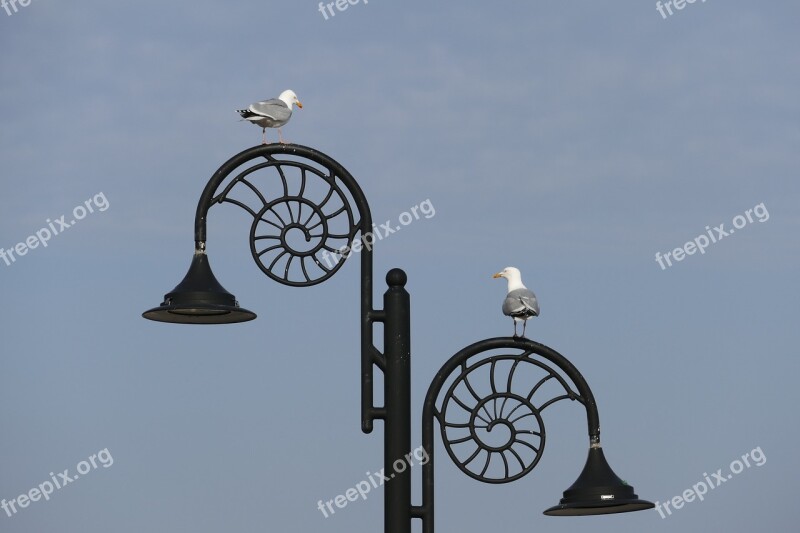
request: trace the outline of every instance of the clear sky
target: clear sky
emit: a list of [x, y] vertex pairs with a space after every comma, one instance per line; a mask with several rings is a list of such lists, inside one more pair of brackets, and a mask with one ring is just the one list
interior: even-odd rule
[[[440, 532], [796, 531], [798, 361], [800, 66], [797, 2], [710, 0], [659, 10], [654, 1], [496, 2], [361, 1], [323, 14], [314, 0], [196, 2], [19, 1], [0, 11], [0, 246], [14, 258], [0, 261], [0, 499], [15, 500], [16, 514], [0, 510], [0, 530], [10, 533], [381, 531], [384, 505], [381, 488], [325, 517], [316, 502], [335, 498], [382, 467], [382, 424], [369, 436], [359, 432], [358, 262], [350, 261], [329, 282], [310, 288], [284, 287], [264, 276], [249, 256], [247, 216], [233, 206], [214, 207], [209, 223], [209, 256], [218, 279], [260, 318], [245, 324], [207, 327], [158, 324], [140, 317], [184, 276], [192, 255], [194, 207], [207, 180], [227, 158], [262, 141], [260, 129], [240, 120], [235, 110], [293, 88], [304, 105], [283, 130], [287, 140], [319, 149], [345, 165], [365, 190], [376, 222], [393, 221], [427, 199], [436, 210], [376, 244], [376, 301], [380, 302], [385, 272], [396, 266], [407, 270], [412, 301], [413, 443], [419, 446], [422, 399], [434, 374], [453, 353], [482, 338], [511, 335], [512, 323], [499, 310], [507, 287], [490, 275], [512, 264], [538, 296], [543, 312], [528, 326], [528, 336], [561, 352], [582, 371], [598, 401], [606, 458], [643, 498], [664, 503], [721, 470], [725, 483], [662, 517], [657, 510], [580, 519], [542, 516], [578, 475], [586, 457], [585, 417], [579, 405], [563, 402], [544, 413], [548, 442], [537, 469], [515, 483], [491, 487], [468, 478], [449, 461], [437, 434], [437, 525]], [[86, 473], [44, 499], [34, 490], [66, 470]], [[704, 237], [722, 224], [728, 236], [697, 251]], [[727, 479], [733, 462], [748, 454], [749, 466]], [[35, 235], [50, 226], [58, 232], [43, 246]], [[418, 502], [420, 469], [415, 465], [414, 498]]]

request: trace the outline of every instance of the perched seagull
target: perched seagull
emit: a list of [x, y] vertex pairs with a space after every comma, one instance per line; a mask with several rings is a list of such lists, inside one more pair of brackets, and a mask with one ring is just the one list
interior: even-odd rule
[[247, 120], [256, 125], [262, 127], [262, 144], [266, 144], [266, 139], [265, 132], [266, 128], [278, 128], [280, 142], [283, 143], [282, 133], [280, 128], [288, 122], [292, 115], [293, 104], [296, 104], [299, 109], [303, 107], [296, 94], [291, 90], [287, 90], [282, 92], [278, 98], [262, 101], [252, 104], [246, 109], [236, 111], [242, 116], [243, 120]]
[[521, 275], [519, 270], [514, 267], [506, 267], [504, 270], [493, 275], [493, 278], [506, 278], [508, 286], [508, 293], [503, 303], [502, 310], [505, 315], [513, 318], [514, 324], [514, 337], [517, 338], [517, 322], [522, 321], [523, 325], [522, 337], [524, 337], [527, 320], [532, 317], [539, 316], [540, 310], [538, 302], [534, 293], [525, 287], [521, 280]]

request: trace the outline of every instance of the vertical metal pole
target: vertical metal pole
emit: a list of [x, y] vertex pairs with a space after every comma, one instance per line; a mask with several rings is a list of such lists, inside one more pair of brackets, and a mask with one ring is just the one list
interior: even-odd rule
[[434, 487], [435, 463], [434, 424], [434, 415], [436, 396], [426, 398], [423, 410], [422, 433], [422, 444], [428, 456], [428, 460], [422, 468], [422, 505], [417, 509], [418, 517], [422, 519], [422, 533], [434, 533], [435, 529], [434, 504], [435, 494]]
[[384, 350], [386, 363], [385, 374], [385, 466], [384, 475], [390, 480], [385, 482], [385, 533], [411, 533], [411, 467], [409, 461], [411, 445], [410, 336], [410, 295], [405, 289], [407, 275], [401, 269], [392, 269], [387, 273], [386, 280], [389, 287], [384, 296], [385, 321], [384, 326]]

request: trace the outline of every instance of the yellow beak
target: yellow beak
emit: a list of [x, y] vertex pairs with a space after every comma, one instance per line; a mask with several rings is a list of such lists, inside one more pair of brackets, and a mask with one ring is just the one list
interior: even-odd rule
[[498, 278], [502, 277], [502, 273], [497, 273], [493, 275], [492, 278]]
[[298, 102], [297, 100], [296, 105], [299, 106], [297, 107], [302, 109], [303, 107], [302, 103], [299, 100]]

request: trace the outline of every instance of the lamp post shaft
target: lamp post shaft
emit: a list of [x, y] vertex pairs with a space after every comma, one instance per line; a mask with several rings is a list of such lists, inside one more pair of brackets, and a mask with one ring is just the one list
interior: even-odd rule
[[410, 295], [404, 288], [406, 277], [402, 271], [396, 269], [391, 271], [387, 277], [389, 288], [384, 295], [384, 348], [386, 365], [385, 372], [385, 404], [386, 412], [385, 425], [384, 474], [389, 480], [385, 486], [385, 533], [411, 533], [411, 527], [411, 436], [410, 316]]

